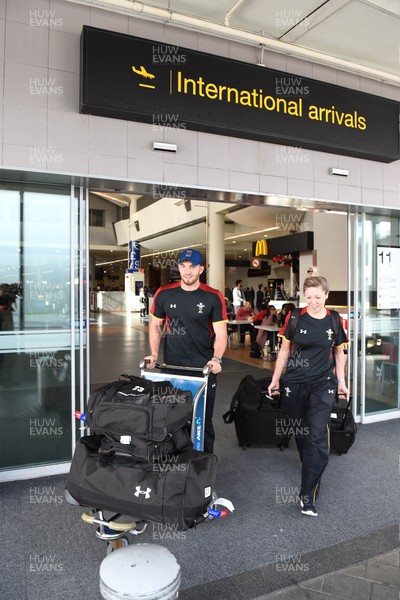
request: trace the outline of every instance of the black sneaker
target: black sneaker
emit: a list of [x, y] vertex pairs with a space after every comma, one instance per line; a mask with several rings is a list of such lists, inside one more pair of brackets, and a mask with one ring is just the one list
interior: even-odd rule
[[301, 509], [302, 514], [309, 516], [313, 516], [314, 517], [318, 516], [318, 513], [314, 505], [310, 503], [307, 504], [301, 503], [302, 504]]

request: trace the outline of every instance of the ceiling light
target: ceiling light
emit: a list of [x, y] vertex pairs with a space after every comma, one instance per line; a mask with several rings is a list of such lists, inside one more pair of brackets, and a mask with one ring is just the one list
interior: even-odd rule
[[250, 231], [246, 233], [240, 234], [235, 235], [227, 237], [223, 240], [226, 241], [231, 240], [243, 237], [250, 236], [268, 231], [277, 230], [281, 228], [279, 226], [275, 226], [273, 227], [267, 228], [260, 230], [254, 231]]

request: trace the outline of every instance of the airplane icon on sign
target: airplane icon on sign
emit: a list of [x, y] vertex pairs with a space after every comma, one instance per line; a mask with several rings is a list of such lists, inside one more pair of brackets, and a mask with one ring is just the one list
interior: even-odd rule
[[132, 71], [137, 74], [145, 78], [154, 79], [155, 77], [155, 75], [150, 73], [146, 70], [144, 66], [141, 66], [140, 69], [138, 69], [133, 66], [132, 67]]

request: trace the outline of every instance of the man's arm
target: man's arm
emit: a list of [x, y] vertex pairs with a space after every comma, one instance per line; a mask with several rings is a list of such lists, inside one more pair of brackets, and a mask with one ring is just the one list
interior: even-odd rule
[[159, 319], [150, 314], [149, 329], [149, 341], [151, 354], [145, 357], [145, 360], [148, 361], [148, 368], [154, 368], [158, 358], [159, 349], [161, 341], [162, 335], [162, 328], [164, 321], [163, 319]]
[[[214, 356], [221, 360], [226, 349], [227, 343], [227, 326], [226, 322], [218, 322], [213, 324], [213, 328], [215, 333], [214, 348]], [[222, 369], [221, 364], [216, 360], [211, 359], [207, 364], [210, 365], [213, 373], [219, 373]]]

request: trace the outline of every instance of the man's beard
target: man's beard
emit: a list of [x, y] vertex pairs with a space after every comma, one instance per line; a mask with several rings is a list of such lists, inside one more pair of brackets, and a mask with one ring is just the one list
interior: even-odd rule
[[188, 279], [185, 277], [181, 277], [182, 280], [185, 285], [190, 286], [191, 286], [195, 284], [199, 281], [199, 276], [192, 279]]

